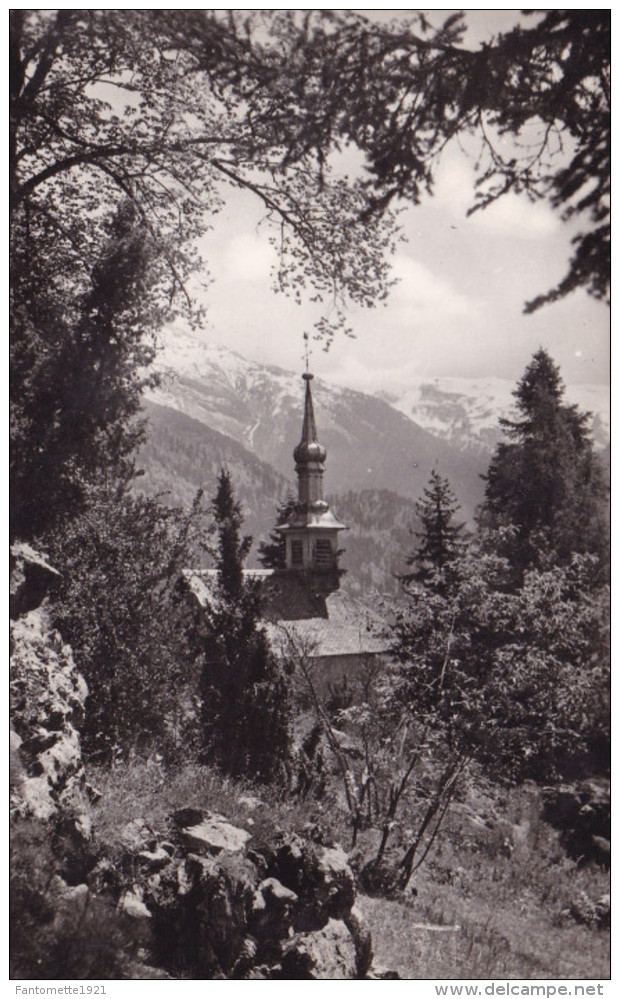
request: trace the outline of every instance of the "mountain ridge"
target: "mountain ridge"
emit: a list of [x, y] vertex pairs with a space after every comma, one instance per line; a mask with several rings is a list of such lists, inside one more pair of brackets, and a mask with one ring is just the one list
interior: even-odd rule
[[[301, 433], [303, 402], [303, 383], [300, 376], [271, 365], [260, 365], [220, 346], [206, 344], [195, 337], [177, 330], [156, 362], [163, 380], [148, 396], [156, 404], [174, 409], [232, 438], [289, 480], [294, 470], [292, 454]], [[387, 489], [413, 500], [422, 492], [433, 468], [450, 479], [468, 520], [472, 518], [483, 491], [480, 473], [486, 470], [486, 460], [463, 454], [376, 396], [332, 385], [320, 378], [314, 378], [313, 393], [319, 438], [327, 450], [325, 485], [327, 494], [371, 488]]]

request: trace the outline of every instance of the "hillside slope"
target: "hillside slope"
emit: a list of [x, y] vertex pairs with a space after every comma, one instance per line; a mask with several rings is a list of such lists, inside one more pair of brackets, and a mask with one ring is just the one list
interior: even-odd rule
[[[244, 359], [226, 348], [206, 343], [197, 336], [178, 329], [166, 332], [166, 346], [157, 362], [163, 377], [162, 385], [151, 394], [152, 401], [177, 410], [235, 440], [286, 478], [294, 477], [292, 453], [300, 437], [304, 386], [299, 375]], [[319, 438], [327, 449], [325, 486], [328, 496], [348, 490], [386, 489], [414, 499], [420, 495], [434, 467], [449, 479], [469, 520], [482, 497], [483, 486], [479, 476], [486, 468], [486, 456], [466, 455], [426, 431], [383, 400], [367, 394], [333, 386], [315, 378], [313, 390]]]

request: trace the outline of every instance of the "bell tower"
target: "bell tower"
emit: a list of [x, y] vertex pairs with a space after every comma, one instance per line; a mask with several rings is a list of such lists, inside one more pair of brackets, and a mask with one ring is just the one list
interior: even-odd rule
[[287, 522], [276, 529], [284, 535], [286, 547], [286, 569], [304, 572], [312, 576], [313, 582], [322, 588], [335, 589], [338, 585], [338, 532], [347, 528], [335, 518], [324, 498], [323, 491], [324, 464], [326, 457], [326, 450], [318, 441], [311, 388], [312, 374], [306, 372], [301, 376], [305, 382], [304, 412], [301, 439], [293, 453], [298, 483], [297, 503]]

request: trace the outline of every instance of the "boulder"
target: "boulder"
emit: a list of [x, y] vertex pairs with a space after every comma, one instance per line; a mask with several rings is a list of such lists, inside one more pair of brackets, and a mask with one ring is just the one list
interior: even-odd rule
[[294, 913], [299, 900], [297, 895], [292, 890], [285, 888], [276, 878], [267, 878], [260, 883], [254, 895], [250, 926], [252, 934], [257, 938], [264, 941], [271, 941], [284, 939], [288, 936], [292, 926]]
[[172, 819], [175, 824], [181, 828], [189, 827], [200, 824], [206, 816], [204, 810], [193, 807], [187, 807], [176, 810], [172, 815]]
[[14, 620], [39, 606], [49, 591], [60, 579], [60, 573], [48, 564], [47, 560], [28, 545], [22, 542], [17, 542], [10, 547], [10, 617]]
[[122, 894], [119, 900], [118, 909], [126, 915], [138, 920], [151, 920], [151, 913], [144, 901], [142, 892], [139, 887], [134, 886]]
[[122, 846], [128, 851], [133, 854], [137, 854], [143, 851], [149, 851], [150, 848], [156, 846], [156, 839], [154, 831], [142, 818], [134, 818], [121, 827], [119, 831], [119, 839]]
[[355, 900], [355, 881], [344, 851], [339, 847], [330, 848], [318, 846], [294, 834], [281, 834], [277, 837], [268, 857], [268, 873], [297, 895], [299, 900], [293, 923], [295, 930], [308, 932], [323, 927], [330, 918], [340, 919], [349, 913]]
[[290, 980], [351, 980], [357, 978], [356, 953], [354, 941], [345, 923], [340, 920], [329, 919], [324, 927], [316, 931], [296, 934], [285, 946], [278, 972], [274, 973], [274, 977]]
[[171, 863], [171, 856], [169, 852], [161, 846], [156, 846], [154, 850], [141, 850], [136, 856], [136, 860], [142, 867], [151, 872], [155, 872], [159, 871], [166, 866]]
[[401, 980], [400, 976], [397, 971], [383, 967], [384, 966], [373, 965], [369, 970], [365, 977], [365, 980]]
[[372, 936], [361, 911], [357, 906], [353, 906], [349, 913], [344, 916], [343, 920], [349, 931], [353, 940], [356, 954], [356, 974], [358, 978], [364, 979], [371, 968], [373, 957]]
[[222, 816], [216, 813], [206, 813], [199, 824], [184, 827], [181, 834], [185, 845], [189, 851], [205, 855], [227, 852], [236, 853], [243, 850], [251, 836], [247, 831], [231, 824]]

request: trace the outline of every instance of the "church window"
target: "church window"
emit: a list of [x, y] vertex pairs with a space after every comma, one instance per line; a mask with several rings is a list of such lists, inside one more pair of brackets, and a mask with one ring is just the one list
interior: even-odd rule
[[303, 564], [303, 544], [302, 540], [291, 540], [291, 562], [293, 566], [299, 566]]

